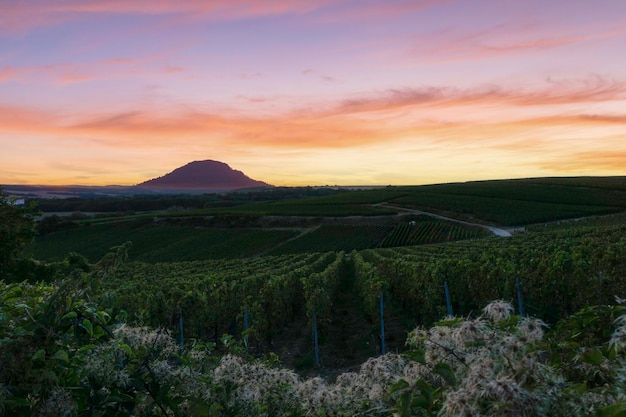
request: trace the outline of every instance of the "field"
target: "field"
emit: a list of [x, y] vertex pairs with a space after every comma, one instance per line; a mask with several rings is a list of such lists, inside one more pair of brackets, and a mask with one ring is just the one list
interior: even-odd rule
[[128, 241], [133, 243], [130, 255], [131, 260], [150, 262], [168, 262], [186, 260], [196, 260], [230, 258], [245, 258], [257, 255], [297, 235], [294, 230], [278, 229], [267, 230], [254, 228], [209, 228], [184, 225], [158, 224], [150, 221], [130, 220], [84, 225], [74, 229], [59, 231], [39, 237], [33, 250], [36, 258], [40, 259], [55, 260], [63, 259], [68, 252], [77, 252], [87, 257], [90, 261], [94, 262], [103, 257], [111, 247], [116, 246]]
[[[515, 301], [514, 280], [522, 279], [528, 311], [552, 322], [588, 304], [610, 301], [611, 291], [617, 293], [622, 283], [619, 274], [625, 272], [619, 257], [623, 252], [623, 214], [606, 215], [626, 208], [626, 178], [529, 179], [411, 187], [389, 187], [366, 190], [332, 192], [327, 195], [297, 198], [290, 197], [276, 201], [242, 203], [235, 206], [170, 210], [111, 217], [89, 217], [73, 215], [72, 226], [41, 235], [29, 249], [37, 259], [60, 261], [70, 252], [78, 252], [94, 263], [104, 257], [111, 247], [130, 241], [127, 275], [120, 282], [121, 288], [136, 285], [129, 294], [140, 293], [141, 283], [152, 282], [150, 287], [161, 288], [160, 281], [181, 295], [189, 291], [184, 283], [199, 283], [216, 274], [234, 284], [247, 275], [257, 277], [251, 293], [263, 294], [262, 283], [286, 269], [302, 274], [302, 259], [323, 253], [346, 253], [338, 286], [353, 294], [349, 299], [331, 292], [325, 296], [328, 302], [335, 300], [359, 322], [362, 333], [359, 337], [374, 346], [372, 323], [376, 322], [375, 299], [366, 299], [362, 288], [369, 288], [371, 297], [387, 291], [390, 321], [397, 329], [389, 332], [397, 349], [401, 349], [405, 333], [418, 323], [432, 323], [446, 311], [442, 297], [443, 281], [447, 281], [453, 310], [461, 314], [476, 314], [480, 305], [497, 298]], [[173, 295], [162, 296], [170, 301], [151, 301], [133, 314], [156, 325], [176, 314], [173, 306], [181, 304]], [[484, 224], [525, 225], [527, 232], [505, 240], [493, 237]], [[241, 320], [242, 307], [214, 326], [213, 339], [233, 320]], [[603, 277], [602, 284], [592, 296], [582, 288], [594, 283], [597, 276]], [[148, 311], [151, 305], [170, 306], [165, 316]], [[297, 318], [295, 312], [289, 319], [295, 323], [306, 322], [306, 314]], [[545, 286], [545, 276], [552, 277], [551, 286]], [[192, 199], [194, 205], [202, 204], [201, 197]], [[210, 308], [194, 304], [194, 311]], [[191, 329], [199, 326], [192, 316]], [[603, 267], [610, 259], [610, 273]], [[565, 218], [577, 221], [551, 221]], [[259, 347], [267, 341], [257, 339]], [[439, 214], [436, 219], [427, 213]]]
[[[60, 261], [70, 252], [77, 252], [93, 263], [104, 257], [110, 248], [131, 241], [128, 262], [142, 262], [140, 269], [155, 263], [214, 260], [227, 263], [231, 259], [242, 260], [240, 265], [258, 265], [261, 258], [266, 269], [281, 256], [298, 257], [316, 253], [352, 253], [351, 260], [344, 267], [358, 276], [364, 262], [370, 263], [371, 277], [379, 276], [386, 286], [401, 285], [389, 298], [404, 305], [429, 303], [412, 289], [399, 284], [398, 274], [407, 268], [412, 271], [408, 282], [415, 284], [423, 278], [425, 285], [447, 279], [452, 294], [474, 294], [470, 288], [456, 286], [460, 279], [469, 280], [472, 275], [481, 277], [484, 282], [501, 277], [489, 286], [495, 291], [514, 278], [537, 281], [528, 287], [544, 294], [553, 290], [541, 288], [542, 275], [554, 277], [565, 274], [572, 280], [574, 273], [589, 280], [588, 274], [606, 274], [600, 261], [592, 261], [586, 252], [614, 248], [614, 253], [621, 253], [623, 214], [605, 215], [626, 210], [626, 177], [608, 178], [553, 178], [495, 181], [413, 187], [390, 187], [352, 191], [325, 190], [326, 195], [313, 195], [310, 189], [298, 190], [301, 199], [284, 190], [285, 199], [261, 202], [262, 194], [257, 194], [246, 205], [244, 196], [238, 195], [236, 206], [169, 210], [112, 217], [86, 217], [75, 214], [64, 223], [54, 223], [59, 228], [40, 235], [29, 249], [36, 259]], [[566, 296], [572, 306], [565, 306], [557, 313], [544, 301], [529, 299], [529, 308], [546, 319], [554, 320], [583, 306], [585, 302], [574, 303], [574, 295]], [[484, 224], [511, 225], [526, 225], [526, 233], [505, 240], [494, 238]], [[463, 314], [472, 313], [477, 306], [489, 301], [489, 296], [471, 296], [473, 304], [457, 301], [457, 305]], [[417, 316], [433, 321], [441, 311], [440, 306]], [[594, 249], [573, 247], [578, 238], [600, 247]], [[507, 296], [494, 292], [487, 292], [491, 298], [511, 297], [510, 290]], [[195, 196], [191, 200], [195, 206], [202, 205], [202, 197]], [[169, 198], [167, 205], [174, 201], [184, 205], [185, 198]], [[569, 222], [553, 220], [562, 218], [577, 219]], [[212, 205], [218, 200], [211, 196], [207, 201]], [[263, 273], [246, 266], [254, 275]], [[445, 217], [431, 217], [427, 213], [436, 213]], [[554, 260], [544, 261], [547, 256], [557, 256]], [[602, 237], [614, 240], [603, 244]], [[605, 260], [607, 255], [592, 255]], [[206, 269], [221, 269], [207, 264]], [[427, 276], [417, 279], [418, 272]], [[393, 276], [388, 276], [390, 270], [396, 271]], [[587, 263], [577, 265], [581, 258]], [[555, 265], [564, 265], [560, 271]]]
[[[615, 302], [626, 297], [626, 177], [610, 178], [531, 179], [413, 187], [391, 187], [265, 202], [256, 201], [229, 206], [92, 216], [75, 215], [40, 222], [42, 233], [26, 251], [39, 261], [24, 260], [15, 271], [30, 271], [26, 276], [58, 277], [49, 283], [8, 279], [0, 301], [6, 354], [41, 370], [81, 386], [103, 383], [93, 376], [70, 380], [87, 369], [92, 354], [110, 358], [115, 367], [128, 370], [134, 382], [115, 395], [130, 396], [140, 404], [152, 402], [163, 388], [151, 372], [162, 368], [160, 379], [196, 363], [191, 380], [204, 372], [216, 372], [204, 377], [222, 410], [238, 410], [215, 415], [249, 415], [225, 393], [246, 386], [242, 379], [220, 385], [220, 365], [234, 354], [255, 365], [242, 374], [274, 369], [290, 381], [283, 388], [323, 382], [346, 397], [364, 389], [369, 400], [355, 399], [363, 415], [393, 415], [405, 403], [397, 389], [414, 399], [413, 407], [436, 415], [442, 404], [419, 399], [426, 392], [435, 396], [470, 383], [464, 361], [474, 360], [473, 348], [497, 361], [502, 359], [500, 347], [513, 343], [506, 359], [546, 351], [523, 365], [542, 363], [543, 370], [506, 369], [515, 365], [497, 362], [493, 370], [530, 391], [555, 386], [540, 372], [554, 372], [565, 392], [549, 398], [573, 416], [566, 388], [579, 390], [582, 404], [594, 394], [603, 408], [624, 403], [616, 382], [625, 361], [619, 327], [626, 310]], [[154, 360], [158, 336], [152, 336], [153, 347], [134, 344], [136, 337], [101, 352], [101, 341], [114, 342], [118, 329], [140, 332], [156, 329], [172, 344], [159, 368], [147, 368], [141, 363]], [[489, 318], [484, 306], [497, 299], [518, 313], [502, 322]], [[386, 393], [377, 404], [385, 409], [378, 414], [369, 413], [375, 383]], [[532, 324], [548, 342], [539, 345], [523, 331]], [[426, 369], [430, 370], [408, 385], [407, 369]], [[254, 410], [275, 406], [275, 397], [254, 394], [268, 402]], [[396, 382], [391, 385], [370, 379], [382, 374]], [[177, 400], [164, 390], [163, 401], [173, 407]], [[494, 236], [488, 225], [509, 233], [509, 237]], [[532, 385], [523, 376], [535, 372]], [[199, 350], [210, 352], [203, 363]], [[6, 403], [15, 410], [26, 405]], [[407, 350], [407, 357], [390, 354]], [[357, 412], [349, 408], [340, 416]], [[298, 380], [319, 375], [322, 379]]]

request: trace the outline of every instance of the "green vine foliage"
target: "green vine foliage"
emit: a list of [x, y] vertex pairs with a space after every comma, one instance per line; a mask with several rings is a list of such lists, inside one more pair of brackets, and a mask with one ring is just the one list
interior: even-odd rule
[[[516, 259], [481, 252], [474, 262], [457, 251], [457, 259], [426, 264], [410, 252], [352, 252], [351, 257], [357, 277], [357, 288], [367, 314], [376, 314], [376, 299], [381, 291], [409, 304], [419, 300], [423, 317], [441, 317], [441, 283], [448, 278], [452, 291], [468, 293], [461, 301], [475, 313], [471, 318], [450, 317], [410, 332], [405, 353], [389, 353], [366, 361], [357, 372], [346, 372], [331, 383], [320, 378], [303, 378], [279, 365], [274, 355], [260, 359], [251, 358], [234, 336], [216, 338], [211, 344], [203, 323], [221, 330], [245, 309], [258, 319], [245, 336], [269, 337], [298, 311], [315, 312], [328, 326], [338, 279], [346, 260], [343, 253], [316, 254], [214, 264], [223, 275], [208, 275], [205, 263], [184, 263], [187, 276], [171, 278], [182, 265], [125, 264], [131, 243], [119, 245], [93, 266], [74, 253], [60, 263], [39, 265], [46, 279], [16, 282], [16, 259], [11, 260], [11, 280], [0, 281], [0, 416], [368, 416], [578, 416], [623, 417], [626, 412], [626, 308], [622, 299], [590, 306], [591, 294], [571, 294], [571, 285], [607, 292], [624, 291], [618, 276], [623, 266], [624, 243], [622, 226], [603, 236], [594, 235], [591, 241], [566, 236], [544, 253], [526, 245], [515, 250]], [[546, 292], [531, 291], [528, 298], [545, 306], [551, 293], [559, 302], [575, 299], [577, 303], [559, 305], [559, 314], [585, 302], [583, 309], [562, 315], [550, 329], [539, 319], [513, 315], [514, 307], [505, 301], [492, 302], [479, 311], [475, 303], [494, 294], [489, 282], [506, 286], [528, 262], [537, 270], [528, 269], [529, 280]], [[182, 345], [171, 330], [157, 324], [178, 311], [195, 311], [198, 318], [189, 327], [195, 336]], [[590, 270], [597, 281], [587, 284]], [[137, 296], [139, 287], [151, 289]]]
[[417, 328], [409, 335], [406, 353], [392, 353], [367, 360], [358, 372], [342, 373], [333, 384], [317, 378], [302, 378], [279, 365], [273, 355], [267, 361], [247, 358], [241, 346], [231, 337], [221, 339], [236, 355], [214, 351], [214, 345], [192, 340], [181, 347], [167, 330], [121, 324], [112, 307], [97, 305], [91, 298], [103, 275], [97, 269], [89, 273], [77, 272], [52, 284], [2, 283], [0, 302], [0, 412], [6, 416], [312, 416], [468, 416], [546, 416], [623, 416], [626, 408], [626, 307], [619, 305], [588, 307], [559, 322], [550, 332], [540, 320], [512, 315], [513, 306], [503, 301], [492, 302], [475, 319], [447, 318], [428, 328]]
[[5, 280], [11, 278], [15, 275], [15, 264], [20, 257], [22, 250], [34, 237], [36, 233], [35, 222], [35, 215], [36, 213], [34, 205], [16, 205], [16, 198], [12, 198], [0, 188], [0, 278]]

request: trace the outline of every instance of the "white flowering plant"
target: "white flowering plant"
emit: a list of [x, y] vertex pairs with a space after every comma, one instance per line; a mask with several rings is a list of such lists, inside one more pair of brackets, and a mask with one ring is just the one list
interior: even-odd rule
[[[77, 416], [329, 416], [577, 416], [620, 417], [626, 413], [626, 307], [622, 305], [588, 307], [549, 328], [541, 320], [514, 315], [512, 306], [504, 301], [493, 301], [476, 318], [448, 317], [429, 328], [417, 328], [408, 335], [406, 353], [390, 353], [367, 360], [358, 371], [341, 374], [333, 382], [318, 378], [304, 378], [280, 366], [270, 356], [270, 362], [214, 350], [212, 345], [189, 341], [182, 347], [167, 331], [119, 323], [110, 311], [90, 302], [88, 281], [80, 277], [53, 284], [2, 284], [0, 302], [0, 415]], [[232, 351], [244, 353], [231, 338], [224, 338]]]

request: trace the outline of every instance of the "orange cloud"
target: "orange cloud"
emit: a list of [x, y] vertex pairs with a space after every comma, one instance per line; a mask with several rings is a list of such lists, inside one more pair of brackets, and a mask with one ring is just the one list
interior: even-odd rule
[[[88, 184], [133, 183], [155, 176], [200, 156], [235, 162], [248, 161], [241, 167], [246, 173], [276, 184], [351, 183], [423, 183], [427, 177], [437, 181], [503, 177], [532, 175], [555, 175], [561, 172], [577, 175], [607, 175], [624, 173], [626, 149], [626, 116], [581, 115], [540, 117], [487, 123], [441, 122], [432, 120], [400, 122], [388, 115], [368, 114], [291, 114], [265, 118], [186, 112], [165, 115], [138, 111], [85, 119], [79, 123], [68, 123], [58, 114], [1, 106], [0, 111], [0, 138], [12, 138], [5, 144], [0, 173], [1, 178], [22, 178], [33, 183], [48, 183], [54, 180], [57, 184], [75, 182]], [[37, 170], [37, 177], [20, 175], [24, 169]]]
[[558, 172], [595, 172], [599, 171], [604, 172], [613, 172], [617, 175], [626, 175], [626, 150], [618, 150], [614, 151], [603, 149], [581, 152], [574, 152], [549, 159], [541, 162], [539, 165], [542, 169], [547, 169]]
[[59, 118], [56, 113], [29, 108], [0, 104], [0, 133], [15, 132], [49, 133], [54, 130]]
[[[555, 83], [540, 91], [514, 91], [494, 87], [486, 90], [464, 90], [448, 88], [434, 88], [393, 90], [361, 99], [304, 108], [285, 113], [262, 117], [224, 110], [211, 113], [191, 110], [149, 111], [142, 109], [120, 113], [85, 115], [73, 115], [71, 120], [61, 114], [0, 104], [0, 125], [3, 131], [75, 138], [101, 146], [123, 149], [163, 148], [181, 146], [216, 146], [245, 148], [296, 149], [345, 149], [409, 139], [425, 144], [474, 147], [478, 144], [505, 151], [513, 151], [519, 142], [520, 149], [531, 140], [540, 143], [547, 128], [568, 132], [578, 128], [581, 132], [620, 131], [626, 124], [626, 115], [614, 113], [582, 113], [553, 106], [562, 104], [612, 101], [626, 98], [626, 87], [620, 82], [595, 78], [569, 86], [569, 91], [563, 91]], [[239, 99], [261, 102], [272, 98], [246, 96]], [[543, 106], [540, 112], [526, 112], [527, 106]], [[478, 109], [487, 104], [488, 117]], [[434, 112], [426, 111], [433, 106]]]
[[289, 115], [279, 117], [257, 118], [244, 116], [236, 117], [198, 113], [188, 113], [165, 117], [139, 112], [121, 114], [65, 127], [68, 132], [78, 133], [90, 137], [99, 137], [98, 142], [111, 146], [171, 146], [176, 143], [185, 144], [191, 136], [201, 140], [238, 146], [297, 148], [342, 148], [361, 145], [385, 139], [389, 134], [375, 122], [350, 123], [342, 117], [314, 116], [308, 117]]

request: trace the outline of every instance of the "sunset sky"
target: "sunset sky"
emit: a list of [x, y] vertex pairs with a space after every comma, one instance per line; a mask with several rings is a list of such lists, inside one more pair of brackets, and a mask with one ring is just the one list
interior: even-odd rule
[[548, 176], [626, 175], [626, 1], [620, 0], [177, 0], [0, 0], [0, 184], [131, 185], [159, 176], [189, 162], [206, 159], [220, 160], [252, 177], [276, 185], [354, 185], [419, 184], [488, 179]]

